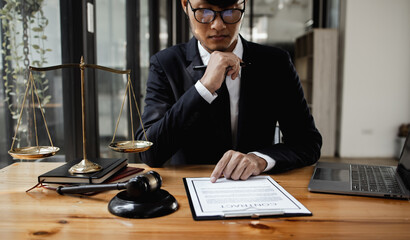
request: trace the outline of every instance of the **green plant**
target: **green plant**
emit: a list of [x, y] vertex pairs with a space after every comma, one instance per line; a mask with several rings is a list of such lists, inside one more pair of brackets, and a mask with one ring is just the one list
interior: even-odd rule
[[[52, 50], [44, 47], [47, 37], [44, 30], [48, 24], [48, 20], [45, 16], [42, 7], [45, 0], [4, 0], [4, 4], [0, 11], [3, 38], [2, 47], [2, 53], [4, 61], [4, 72], [3, 79], [6, 96], [5, 101], [11, 114], [13, 119], [19, 119], [20, 109], [23, 99], [28, 78], [28, 66], [41, 67], [47, 63], [46, 54]], [[44, 73], [34, 75], [34, 80], [37, 87], [37, 93], [43, 105], [47, 104], [52, 97], [46, 93], [48, 86], [48, 81]]]

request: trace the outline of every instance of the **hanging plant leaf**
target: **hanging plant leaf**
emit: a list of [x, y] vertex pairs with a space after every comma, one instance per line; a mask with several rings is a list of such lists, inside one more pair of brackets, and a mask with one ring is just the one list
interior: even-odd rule
[[37, 32], [42, 32], [43, 30], [43, 28], [41, 27], [34, 27], [33, 26], [32, 31]]
[[[2, 47], [1, 51], [4, 57], [3, 68], [5, 74], [2, 78], [4, 85], [6, 95], [4, 101], [12, 115], [12, 119], [18, 119], [20, 114], [20, 109], [27, 84], [27, 65], [31, 64], [38, 67], [42, 67], [46, 62], [46, 54], [49, 50], [43, 47], [47, 37], [44, 33], [45, 28], [48, 24], [48, 20], [44, 15], [42, 10], [43, 0], [3, 0], [2, 8], [0, 10], [1, 30], [3, 37]], [[52, 97], [45, 94], [48, 89], [48, 81], [45, 77], [45, 74], [40, 74], [35, 83], [42, 94], [43, 95], [39, 96], [40, 100], [49, 102]], [[30, 53], [37, 53], [40, 55], [36, 55], [36, 60], [30, 59], [33, 55]], [[27, 131], [27, 126], [24, 128], [19, 132]]]

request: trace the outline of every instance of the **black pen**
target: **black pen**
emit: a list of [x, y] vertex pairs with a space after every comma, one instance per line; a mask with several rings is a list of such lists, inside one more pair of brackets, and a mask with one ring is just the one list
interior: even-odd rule
[[[193, 69], [196, 70], [203, 70], [207, 68], [207, 65], [200, 65], [198, 66], [194, 66]], [[246, 66], [250, 65], [250, 63], [240, 62], [240, 66], [242, 67], [246, 67]]]

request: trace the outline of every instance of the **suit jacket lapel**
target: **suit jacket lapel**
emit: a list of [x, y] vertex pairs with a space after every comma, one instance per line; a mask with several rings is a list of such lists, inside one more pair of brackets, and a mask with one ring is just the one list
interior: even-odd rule
[[206, 70], [194, 70], [193, 67], [196, 66], [203, 65], [202, 59], [201, 59], [198, 48], [197, 47], [197, 40], [193, 37], [187, 44], [186, 53], [186, 57], [188, 64], [190, 61], [190, 64], [186, 67], [186, 71], [188, 72], [192, 79], [194, 85], [199, 79], [201, 79], [205, 71]]

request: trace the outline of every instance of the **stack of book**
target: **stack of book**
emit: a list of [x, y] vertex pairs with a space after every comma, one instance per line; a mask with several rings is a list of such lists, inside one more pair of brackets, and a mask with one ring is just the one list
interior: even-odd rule
[[79, 174], [70, 174], [68, 170], [74, 165], [80, 162], [82, 160], [76, 160], [68, 162], [63, 165], [45, 173], [37, 177], [39, 183], [54, 184], [94, 184], [107, 183], [124, 182], [135, 176], [145, 169], [133, 167], [128, 166], [128, 159], [118, 158], [116, 159], [95, 159], [91, 161], [98, 164], [103, 168], [100, 171], [91, 173]]

